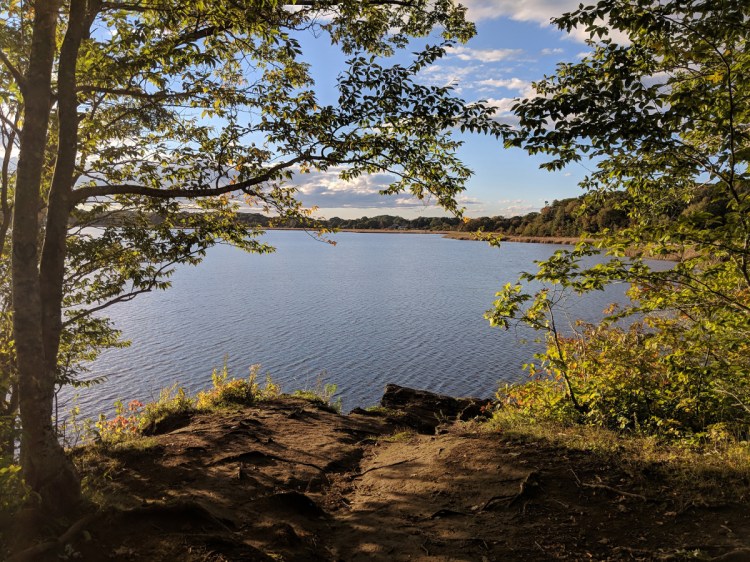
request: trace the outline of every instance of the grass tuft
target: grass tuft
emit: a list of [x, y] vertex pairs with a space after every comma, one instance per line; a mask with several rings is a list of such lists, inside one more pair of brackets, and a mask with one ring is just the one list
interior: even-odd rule
[[336, 384], [324, 383], [324, 373], [321, 373], [316, 380], [315, 386], [311, 388], [298, 390], [292, 393], [292, 396], [307, 400], [332, 412], [341, 413], [342, 407], [342, 402], [341, 397], [335, 397], [338, 389]]

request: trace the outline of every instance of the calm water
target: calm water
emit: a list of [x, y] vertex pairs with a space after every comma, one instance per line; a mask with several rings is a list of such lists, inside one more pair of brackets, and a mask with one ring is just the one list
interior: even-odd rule
[[[212, 368], [222, 366], [225, 356], [234, 376], [245, 376], [250, 365], [260, 363], [286, 391], [313, 386], [322, 372], [326, 381], [337, 384], [346, 409], [377, 403], [387, 382], [452, 394], [490, 396], [501, 381], [513, 381], [524, 377], [521, 367], [539, 347], [529, 332], [492, 329], [482, 315], [491, 305], [495, 293], [505, 282], [514, 281], [522, 270], [533, 270], [533, 260], [544, 259], [561, 246], [534, 244], [505, 243], [499, 250], [480, 242], [449, 240], [437, 235], [340, 233], [335, 247], [317, 241], [302, 232], [276, 231], [267, 233], [266, 240], [277, 247], [276, 254], [257, 256], [224, 245], [212, 249], [201, 266], [181, 268], [175, 273], [171, 290], [139, 296], [135, 301], [110, 308], [108, 313], [132, 344], [130, 348], [106, 352], [93, 366], [92, 376], [106, 375], [107, 382], [81, 392], [79, 403], [87, 415], [111, 411], [113, 400], [152, 399], [160, 389], [177, 381], [192, 392], [209, 385]], [[623, 287], [616, 287], [569, 304], [572, 315], [593, 321], [608, 303], [622, 298]]]

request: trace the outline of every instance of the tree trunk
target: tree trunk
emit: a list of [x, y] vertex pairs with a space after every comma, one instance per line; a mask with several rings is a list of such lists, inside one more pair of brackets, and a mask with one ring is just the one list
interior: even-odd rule
[[46, 366], [47, 369], [56, 370], [62, 326], [61, 313], [65, 267], [67, 229], [71, 206], [71, 196], [78, 142], [78, 104], [76, 92], [76, 68], [80, 46], [86, 25], [86, 10], [87, 0], [71, 0], [67, 30], [61, 47], [58, 69], [58, 87], [57, 98], [59, 127], [55, 168], [50, 188], [45, 233], [40, 266], [40, 286], [42, 306], [42, 319]]
[[19, 374], [19, 395], [22, 429], [21, 444], [21, 460], [25, 481], [39, 496], [49, 512], [59, 514], [70, 510], [80, 500], [80, 482], [75, 470], [58, 441], [52, 421], [52, 411], [56, 371], [45, 357], [42, 302], [39, 268], [38, 236], [40, 231], [39, 214], [41, 207], [41, 182], [48, 131], [51, 94], [51, 75], [55, 51], [58, 4], [56, 0], [37, 0], [35, 4], [32, 43], [27, 73], [21, 86], [24, 102], [24, 116], [20, 142], [12, 236], [12, 277], [14, 328]]

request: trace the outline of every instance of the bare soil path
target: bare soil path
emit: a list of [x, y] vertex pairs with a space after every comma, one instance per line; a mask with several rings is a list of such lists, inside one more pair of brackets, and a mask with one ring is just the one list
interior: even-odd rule
[[374, 561], [681, 560], [750, 560], [750, 513], [746, 496], [702, 498], [691, 490], [668, 487], [655, 466], [621, 467], [591, 453], [563, 449], [544, 442], [511, 439], [486, 431], [475, 422], [455, 422], [437, 426], [437, 434], [418, 433], [402, 426], [404, 417], [356, 413], [344, 417], [302, 400], [285, 399], [235, 411], [195, 415], [137, 446], [78, 458], [90, 486], [97, 491], [105, 506], [68, 547], [68, 559], [99, 561]]

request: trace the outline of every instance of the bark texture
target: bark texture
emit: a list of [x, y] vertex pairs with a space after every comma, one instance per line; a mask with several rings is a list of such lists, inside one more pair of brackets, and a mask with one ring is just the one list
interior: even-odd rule
[[25, 480], [40, 497], [45, 508], [53, 514], [68, 512], [80, 499], [80, 481], [72, 464], [58, 441], [52, 419], [56, 367], [49, 354], [52, 350], [45, 340], [39, 261], [40, 211], [42, 207], [41, 186], [48, 132], [52, 94], [51, 81], [56, 41], [55, 37], [59, 5], [56, 0], [37, 0], [34, 5], [33, 35], [28, 68], [21, 86], [24, 102], [24, 119], [21, 134], [14, 210], [12, 244], [12, 278], [14, 327], [19, 373], [20, 408], [22, 427], [21, 461]]

